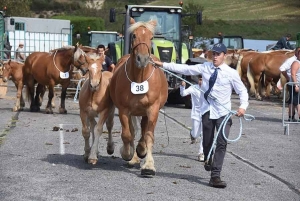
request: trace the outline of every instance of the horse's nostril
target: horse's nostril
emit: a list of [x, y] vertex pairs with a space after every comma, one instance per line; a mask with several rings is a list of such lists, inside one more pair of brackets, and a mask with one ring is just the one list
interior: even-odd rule
[[138, 62], [139, 61], [141, 61], [141, 59], [139, 55], [137, 57]]

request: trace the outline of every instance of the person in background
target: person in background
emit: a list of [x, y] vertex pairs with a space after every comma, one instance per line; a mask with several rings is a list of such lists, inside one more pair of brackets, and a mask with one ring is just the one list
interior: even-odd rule
[[288, 49], [292, 50], [293, 49], [289, 42], [292, 37], [291, 34], [286, 34], [286, 36], [284, 36], [278, 40], [278, 41], [274, 47], [271, 49], [275, 50], [284, 49]]
[[200, 97], [202, 118], [203, 134], [203, 143], [205, 164], [204, 165], [205, 170], [211, 172], [211, 177], [209, 183], [210, 186], [217, 188], [225, 188], [227, 185], [225, 181], [222, 181], [220, 177], [227, 147], [227, 142], [222, 133], [219, 134], [216, 141], [215, 153], [208, 158], [209, 152], [213, 145], [215, 129], [219, 130], [219, 129], [223, 130], [223, 126], [225, 126], [225, 136], [229, 137], [230, 128], [232, 124], [232, 119], [230, 118], [224, 125], [220, 126], [224, 119], [231, 111], [231, 96], [233, 88], [239, 96], [240, 101], [240, 105], [235, 115], [241, 117], [244, 115], [249, 104], [248, 99], [248, 93], [237, 71], [224, 63], [226, 55], [227, 49], [225, 45], [221, 43], [217, 43], [212, 47], [213, 57], [213, 61], [200, 64], [193, 65], [169, 63], [158, 61], [153, 61], [157, 66], [162, 67], [168, 70], [185, 75], [202, 75], [203, 82], [200, 89], [206, 93], [201, 93]]
[[24, 47], [24, 43], [22, 42], [20, 42], [18, 48], [16, 50], [15, 58], [17, 61], [24, 62], [25, 60]]
[[97, 50], [97, 54], [100, 56], [104, 57], [104, 61], [102, 65], [103, 70], [106, 71], [114, 72], [115, 65], [114, 65], [112, 61], [109, 57], [105, 55], [105, 46], [101, 44], [99, 46], [98, 44]]
[[182, 80], [180, 87], [180, 95], [184, 97], [184, 96], [191, 95], [192, 105], [191, 115], [192, 123], [192, 129], [190, 134], [191, 136], [191, 144], [195, 143], [197, 138], [201, 139], [200, 140], [199, 144], [198, 159], [201, 162], [205, 161], [204, 160], [203, 146], [202, 137], [202, 120], [200, 96], [201, 91], [200, 90], [202, 82], [202, 77], [203, 76], [199, 75], [198, 84], [197, 84], [191, 86], [186, 89], [186, 83]]
[[[289, 58], [280, 66], [280, 70], [285, 77], [287, 81], [288, 82], [292, 82], [291, 73], [291, 66], [293, 62], [297, 60], [297, 55], [299, 51], [300, 53], [300, 47], [297, 47], [295, 51], [295, 55]], [[288, 84], [287, 86], [288, 88], [289, 93], [288, 108], [288, 121], [295, 121], [295, 116], [294, 118], [295, 112], [295, 107], [293, 103], [292, 105], [292, 96], [294, 96], [294, 93], [293, 86]]]
[[293, 90], [294, 90], [293, 99], [291, 102], [296, 108], [298, 112], [298, 122], [300, 122], [300, 87], [300, 47], [297, 48], [298, 50], [296, 55], [297, 59], [292, 63], [291, 68], [291, 80], [292, 82], [296, 82], [298, 83], [294, 85]]

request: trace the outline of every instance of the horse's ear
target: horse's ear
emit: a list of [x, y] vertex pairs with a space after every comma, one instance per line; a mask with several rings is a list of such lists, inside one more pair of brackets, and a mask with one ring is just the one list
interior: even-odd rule
[[130, 18], [130, 24], [134, 24], [135, 22], [136, 21], [132, 18]]
[[9, 66], [11, 62], [11, 59], [9, 59], [8, 62]]
[[155, 20], [150, 20], [148, 23], [154, 26], [158, 25], [157, 24], [157, 21]]

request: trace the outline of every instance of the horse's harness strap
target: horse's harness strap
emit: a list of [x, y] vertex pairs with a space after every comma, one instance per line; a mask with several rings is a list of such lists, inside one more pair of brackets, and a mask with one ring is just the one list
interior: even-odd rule
[[[58, 51], [59, 50], [56, 50], [53, 57], [53, 61], [54, 65], [59, 72], [65, 73], [66, 72], [62, 72], [61, 70], [59, 70], [55, 62], [55, 57]], [[70, 64], [70, 68], [68, 72], [70, 72], [72, 68], [71, 69], [71, 65]]]
[[132, 51], [140, 45], [142, 44], [146, 45], [148, 50], [148, 54], [151, 55], [150, 53], [150, 49], [148, 45], [146, 44], [148, 43], [142, 42], [138, 44], [133, 47], [132, 46]]

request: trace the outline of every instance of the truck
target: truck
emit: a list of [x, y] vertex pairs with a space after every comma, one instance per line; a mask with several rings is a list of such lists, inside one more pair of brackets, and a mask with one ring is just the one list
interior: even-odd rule
[[[200, 11], [194, 14], [183, 14], [182, 1], [179, 6], [170, 6], [136, 5], [125, 5], [125, 13], [123, 30], [124, 39], [108, 45], [110, 51], [110, 55], [117, 60], [121, 58], [123, 55], [131, 53], [130, 52], [131, 37], [127, 30], [130, 25], [130, 18], [133, 18], [136, 22], [143, 21], [156, 20], [157, 24], [153, 40], [152, 41], [152, 48], [151, 53], [158, 57], [162, 62], [187, 63], [191, 56], [191, 46], [183, 41], [182, 31], [185, 26], [182, 23], [182, 17], [194, 15], [198, 25], [202, 23], [202, 12]], [[180, 80], [174, 76], [167, 74], [166, 75], [169, 86], [169, 90], [168, 103], [184, 103], [184, 98], [180, 97], [178, 86]], [[114, 8], [110, 8], [110, 22], [115, 22], [116, 16], [116, 12]]]
[[7, 47], [10, 47], [10, 58], [14, 58], [15, 52], [20, 42], [24, 43], [24, 52], [27, 57], [31, 52], [48, 52], [53, 49], [60, 48], [64, 46], [72, 45], [72, 34], [73, 26], [69, 20], [50, 19], [21, 17], [5, 16], [5, 12], [1, 10], [0, 15], [0, 47], [1, 59], [6, 59]]

